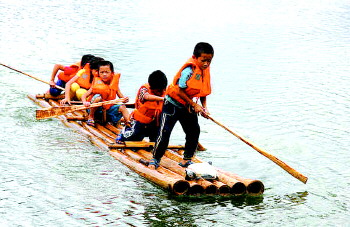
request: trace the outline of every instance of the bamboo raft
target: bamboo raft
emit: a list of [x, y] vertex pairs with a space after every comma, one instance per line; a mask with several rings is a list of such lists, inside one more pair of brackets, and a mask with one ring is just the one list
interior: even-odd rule
[[[245, 194], [255, 196], [264, 193], [264, 186], [262, 181], [245, 178], [221, 169], [216, 168], [218, 177], [217, 180], [206, 180], [202, 179], [194, 180], [186, 180], [185, 168], [179, 166], [178, 163], [182, 158], [184, 146], [170, 145], [161, 161], [160, 166], [157, 170], [153, 170], [147, 167], [148, 161], [152, 158], [151, 149], [154, 144], [147, 142], [128, 142], [124, 145], [116, 144], [115, 141], [116, 135], [121, 131], [121, 126], [115, 126], [108, 123], [104, 125], [97, 123], [95, 127], [90, 126], [86, 124], [87, 114], [85, 110], [78, 110], [73, 112], [58, 116], [57, 117], [62, 123], [76, 131], [85, 135], [89, 138], [91, 142], [100, 148], [107, 150], [111, 156], [138, 174], [173, 194], [178, 195], [203, 195], [237, 196]], [[28, 95], [28, 98], [41, 107], [46, 108], [54, 106], [59, 106], [59, 100], [61, 96], [55, 97], [45, 94]], [[196, 163], [200, 163], [204, 161], [195, 156], [192, 161]], [[132, 108], [131, 105], [126, 107]]]

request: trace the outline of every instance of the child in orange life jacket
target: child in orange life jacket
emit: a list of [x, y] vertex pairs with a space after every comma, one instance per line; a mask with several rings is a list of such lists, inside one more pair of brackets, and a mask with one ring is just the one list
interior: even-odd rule
[[135, 110], [131, 113], [131, 117], [132, 127], [124, 127], [123, 132], [117, 136], [116, 142], [121, 144], [125, 141], [142, 141], [145, 137], [149, 137], [150, 142], [155, 142], [156, 137], [158, 132], [159, 124], [159, 119], [163, 104], [166, 89], [167, 85], [167, 79], [165, 74], [162, 71], [158, 70], [151, 73], [148, 78], [148, 83], [142, 85], [138, 91], [136, 98], [135, 105]]
[[[82, 56], [81, 61], [76, 63], [69, 66], [65, 66], [60, 64], [55, 64], [52, 72], [51, 77], [49, 84], [50, 84], [50, 88], [47, 93], [51, 94], [53, 96], [57, 96], [61, 94], [62, 90], [55, 87], [55, 85], [57, 85], [64, 88], [67, 82], [74, 76], [75, 76], [78, 71], [83, 68], [88, 61], [95, 56], [88, 54]], [[55, 78], [57, 74], [58, 79], [57, 80], [55, 84]]]
[[[214, 53], [213, 47], [209, 43], [199, 42], [194, 49], [193, 56], [183, 65], [175, 76], [173, 81], [167, 89], [161, 116], [161, 124], [153, 152], [153, 158], [149, 164], [149, 168], [156, 169], [159, 165], [160, 161], [166, 150], [168, 145], [171, 132], [177, 121], [179, 121], [186, 135], [185, 150], [183, 160], [178, 164], [184, 168], [193, 163], [191, 161], [197, 147], [200, 133], [200, 127], [198, 123], [198, 118], [197, 114], [201, 114], [204, 117], [208, 117], [209, 113], [207, 110], [206, 96], [211, 93], [210, 74], [210, 66]], [[193, 101], [194, 98], [200, 99], [202, 105]]]
[[[99, 64], [98, 77], [94, 78], [93, 84], [91, 87], [82, 97], [83, 104], [88, 107], [90, 103], [94, 103], [102, 101], [114, 100], [117, 97], [124, 99], [121, 101], [125, 103], [129, 101], [129, 98], [124, 96], [121, 92], [119, 86], [120, 73], [115, 74], [113, 64], [108, 61], [100, 61]], [[110, 105], [104, 105], [103, 107], [91, 108], [89, 112], [88, 123], [89, 125], [94, 126], [94, 120], [100, 118], [101, 120], [103, 115], [102, 108], [106, 109], [107, 117], [107, 121], [111, 122], [114, 124], [118, 122], [123, 116], [127, 125], [130, 121], [129, 112], [124, 105], [118, 105], [112, 104]], [[91, 102], [87, 101], [87, 97], [92, 97]]]
[[[97, 57], [93, 57], [86, 63], [83, 69], [79, 70], [77, 74], [68, 81], [65, 87], [65, 98], [60, 101], [60, 104], [63, 105], [66, 103], [70, 104], [70, 102], [72, 98], [76, 98], [77, 100], [81, 100], [82, 95], [87, 92], [87, 90], [91, 87], [93, 79], [94, 79], [94, 71], [96, 76], [97, 74], [97, 70], [98, 62], [104, 60], [103, 58]], [[91, 64], [92, 62], [96, 63], [95, 68], [91, 69]]]

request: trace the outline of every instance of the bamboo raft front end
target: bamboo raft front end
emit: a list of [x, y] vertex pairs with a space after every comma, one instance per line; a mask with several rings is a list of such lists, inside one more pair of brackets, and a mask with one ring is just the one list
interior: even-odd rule
[[[152, 143], [142, 142], [130, 142], [125, 145], [120, 145], [115, 143], [115, 138], [120, 132], [121, 126], [117, 127], [108, 123], [104, 125], [96, 123], [95, 128], [86, 124], [87, 114], [85, 110], [72, 112], [65, 115], [61, 115], [57, 117], [63, 123], [74, 130], [87, 136], [91, 142], [100, 148], [107, 150], [111, 156], [138, 174], [175, 195], [208, 195], [235, 196], [247, 194], [255, 196], [260, 195], [264, 192], [264, 186], [262, 182], [258, 180], [248, 179], [218, 168], [216, 168], [218, 176], [217, 180], [206, 180], [202, 179], [192, 180], [186, 180], [185, 168], [180, 167], [178, 163], [182, 158], [183, 151], [183, 146], [175, 145], [169, 146], [164, 156], [161, 161], [160, 166], [157, 170], [148, 169], [148, 162], [152, 157], [151, 151]], [[62, 97], [55, 98], [45, 94], [29, 95], [27, 97], [41, 107], [46, 108], [53, 106], [59, 106], [58, 99]], [[192, 162], [199, 163], [204, 162], [195, 156]], [[130, 105], [126, 107], [132, 108], [134, 106]]]

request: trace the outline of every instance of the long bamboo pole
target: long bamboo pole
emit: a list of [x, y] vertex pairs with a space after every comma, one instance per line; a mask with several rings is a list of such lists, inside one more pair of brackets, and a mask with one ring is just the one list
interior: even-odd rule
[[266, 152], [245, 138], [239, 135], [228, 128], [210, 116], [208, 116], [208, 119], [212, 120], [212, 121], [220, 126], [238, 138], [242, 141], [250, 146], [261, 154], [269, 159], [278, 165], [287, 172], [297, 179], [306, 184], [308, 178], [288, 165], [284, 162], [273, 155], [270, 154]]
[[[28, 74], [16, 69], [4, 64], [0, 63], [0, 65], [1, 65], [15, 71], [30, 77], [34, 79], [44, 83], [50, 85], [50, 83], [34, 76]], [[64, 91], [65, 90], [64, 88], [57, 85], [54, 86], [57, 86], [55, 87]]]

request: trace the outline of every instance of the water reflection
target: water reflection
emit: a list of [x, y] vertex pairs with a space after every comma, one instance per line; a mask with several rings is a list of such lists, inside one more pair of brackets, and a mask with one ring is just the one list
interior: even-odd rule
[[245, 206], [251, 206], [251, 210], [259, 211], [263, 211], [266, 212], [276, 207], [277, 206], [289, 207], [303, 205], [307, 200], [307, 196], [310, 194], [306, 191], [302, 192], [298, 192], [284, 195], [283, 196], [275, 195], [268, 196], [266, 195], [258, 197], [251, 197], [247, 198], [247, 200], [245, 204]]

